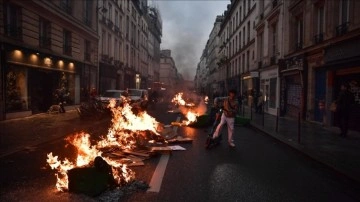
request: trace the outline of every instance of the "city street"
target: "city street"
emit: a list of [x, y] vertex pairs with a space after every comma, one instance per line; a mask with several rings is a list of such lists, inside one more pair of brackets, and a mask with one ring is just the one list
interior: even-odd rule
[[[99, 121], [80, 121], [75, 111], [68, 111], [65, 118], [60, 119], [64, 114], [49, 115], [45, 114], [41, 116], [49, 116], [39, 122], [40, 117], [34, 117], [27, 121], [22, 119], [0, 123], [2, 129], [0, 168], [0, 182], [1, 190], [0, 201], [175, 201], [317, 201], [360, 201], [360, 188], [358, 184], [339, 175], [328, 168], [314, 161], [268, 136], [256, 132], [249, 128], [243, 127], [236, 127], [235, 138], [236, 149], [228, 148], [226, 135], [224, 135], [222, 144], [210, 150], [205, 150], [204, 145], [207, 134], [207, 128], [200, 128], [180, 127], [178, 133], [182, 135], [194, 139], [192, 143], [178, 144], [186, 149], [186, 151], [173, 151], [165, 165], [165, 172], [163, 178], [155, 180], [161, 181], [160, 191], [137, 190], [123, 194], [119, 194], [120, 190], [114, 190], [94, 198], [82, 195], [58, 192], [55, 187], [56, 180], [54, 173], [46, 163], [46, 154], [51, 152], [62, 157], [74, 158], [74, 154], [71, 148], [65, 146], [64, 137], [75, 132], [84, 131], [92, 134], [92, 139], [96, 140], [98, 136], [106, 134], [110, 123], [110, 118]], [[131, 167], [136, 173], [136, 180], [143, 181], [150, 185], [158, 166], [167, 154], [164, 154], [145, 160], [145, 166]], [[160, 123], [169, 124], [177, 118], [178, 114], [167, 113], [167, 104], [157, 105], [157, 111], [149, 111]], [[38, 136], [26, 144], [21, 143], [22, 139], [16, 137], [23, 137], [35, 134]], [[18, 142], [2, 138], [6, 135], [13, 135]], [[37, 124], [24, 127], [29, 121]], [[16, 136], [15, 129], [22, 133]], [[9, 127], [21, 123], [18, 127]], [[9, 145], [7, 150], [5, 145]]]

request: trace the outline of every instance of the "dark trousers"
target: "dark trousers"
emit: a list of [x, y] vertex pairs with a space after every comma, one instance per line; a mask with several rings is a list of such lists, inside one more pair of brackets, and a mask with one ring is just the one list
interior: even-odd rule
[[349, 118], [349, 113], [347, 112], [341, 112], [341, 111], [338, 113], [339, 117], [339, 127], [341, 131], [341, 136], [346, 136], [348, 132]]

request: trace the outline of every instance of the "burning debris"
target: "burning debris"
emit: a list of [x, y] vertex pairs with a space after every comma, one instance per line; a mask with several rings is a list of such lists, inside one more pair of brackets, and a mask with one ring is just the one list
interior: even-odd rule
[[[190, 126], [198, 121], [199, 117], [203, 116], [205, 113], [207, 109], [206, 102], [205, 104], [205, 99], [198, 99], [199, 101], [198, 105], [194, 101], [194, 99], [188, 99], [188, 101], [183, 100], [183, 95], [185, 95], [181, 92], [177, 94], [176, 94], [172, 100], [172, 101], [181, 113], [185, 116], [187, 120], [183, 120], [183, 122], [172, 122], [171, 124], [174, 126]], [[172, 110], [173, 113], [176, 110]]]
[[[162, 144], [167, 144], [167, 141], [176, 137], [174, 130], [158, 122], [145, 111], [134, 114], [130, 105], [126, 103], [122, 106], [116, 106], [115, 100], [111, 100], [109, 106], [113, 115], [111, 127], [108, 130], [108, 134], [100, 139], [95, 145], [91, 145], [90, 134], [83, 132], [75, 134], [65, 139], [71, 145], [77, 150], [77, 158], [73, 162], [68, 159], [60, 160], [58, 156], [55, 156], [51, 153], [47, 154], [47, 162], [52, 169], [57, 171], [55, 175], [57, 179], [56, 188], [60, 191], [70, 191], [84, 193], [92, 196], [98, 194], [111, 187], [118, 187], [123, 186], [134, 181], [135, 177], [135, 173], [128, 167], [144, 165], [143, 161], [147, 159], [152, 155], [161, 151], [157, 148], [151, 146]], [[85, 183], [89, 185], [88, 188], [80, 185]], [[86, 183], [81, 180], [85, 179]], [[164, 150], [169, 148], [164, 147]]]

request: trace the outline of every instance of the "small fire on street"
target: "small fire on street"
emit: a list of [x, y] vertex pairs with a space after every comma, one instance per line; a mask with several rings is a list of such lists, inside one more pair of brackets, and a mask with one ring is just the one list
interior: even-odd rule
[[134, 150], [139, 144], [139, 140], [146, 140], [150, 141], [147, 134], [151, 133], [152, 137], [160, 136], [157, 130], [160, 126], [158, 122], [145, 111], [134, 114], [130, 105], [125, 102], [123, 107], [119, 106], [117, 108], [115, 100], [111, 100], [109, 107], [113, 115], [111, 127], [109, 128], [106, 136], [101, 138], [94, 146], [90, 143], [91, 135], [85, 132], [81, 132], [73, 135], [65, 139], [68, 143], [75, 147], [77, 154], [76, 160], [72, 161], [67, 158], [60, 159], [51, 152], [47, 154], [47, 162], [52, 169], [57, 171], [55, 175], [57, 179], [56, 186], [57, 190], [62, 191], [69, 191], [69, 179], [68, 174], [71, 169], [84, 167], [93, 166], [97, 157], [101, 157], [107, 164], [111, 166], [111, 171], [110, 171], [117, 186], [120, 186], [131, 181], [135, 178], [135, 172], [130, 169], [126, 164], [118, 160], [110, 158], [104, 154], [104, 151], [116, 148], [120, 150]]
[[187, 126], [197, 121], [197, 117], [198, 117], [203, 114], [206, 110], [206, 106], [202, 105], [202, 103], [200, 103], [198, 107], [195, 107], [196, 105], [193, 100], [188, 102], [183, 99], [183, 97], [184, 93], [180, 92], [175, 95], [171, 102], [178, 106], [181, 113], [185, 116], [187, 120], [183, 120], [183, 122], [181, 123], [174, 123], [172, 124], [179, 125], [185, 125]]

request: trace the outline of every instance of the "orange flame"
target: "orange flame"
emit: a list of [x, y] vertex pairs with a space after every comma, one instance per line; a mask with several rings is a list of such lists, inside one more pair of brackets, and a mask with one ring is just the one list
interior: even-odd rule
[[99, 141], [98, 141], [96, 145], [91, 145], [90, 139], [90, 135], [84, 132], [76, 134], [65, 139], [77, 149], [77, 155], [75, 163], [71, 162], [66, 158], [62, 161], [58, 159], [58, 155], [54, 157], [52, 153], [47, 154], [47, 162], [51, 168], [57, 171], [55, 175], [57, 179], [56, 188], [60, 191], [68, 190], [68, 180], [67, 171], [73, 168], [86, 166], [92, 163], [97, 156], [101, 156], [112, 168], [114, 178], [119, 185], [123, 182], [128, 182], [135, 178], [135, 173], [124, 164], [106, 157], [102, 157], [102, 152], [98, 149], [110, 147], [117, 147], [123, 149], [134, 149], [136, 146], [136, 135], [139, 135], [138, 131], [144, 131], [149, 130], [158, 135], [157, 129], [160, 124], [156, 120], [145, 112], [142, 112], [136, 115], [132, 112], [131, 107], [128, 103], [124, 103], [124, 107], [116, 106], [116, 101], [111, 99], [109, 107], [113, 115], [112, 124], [108, 131], [108, 134]]
[[171, 102], [172, 102], [179, 105], [184, 106], [186, 103], [184, 99], [182, 98], [183, 94], [181, 91], [180, 93], [176, 94], [174, 98], [173, 98]]

